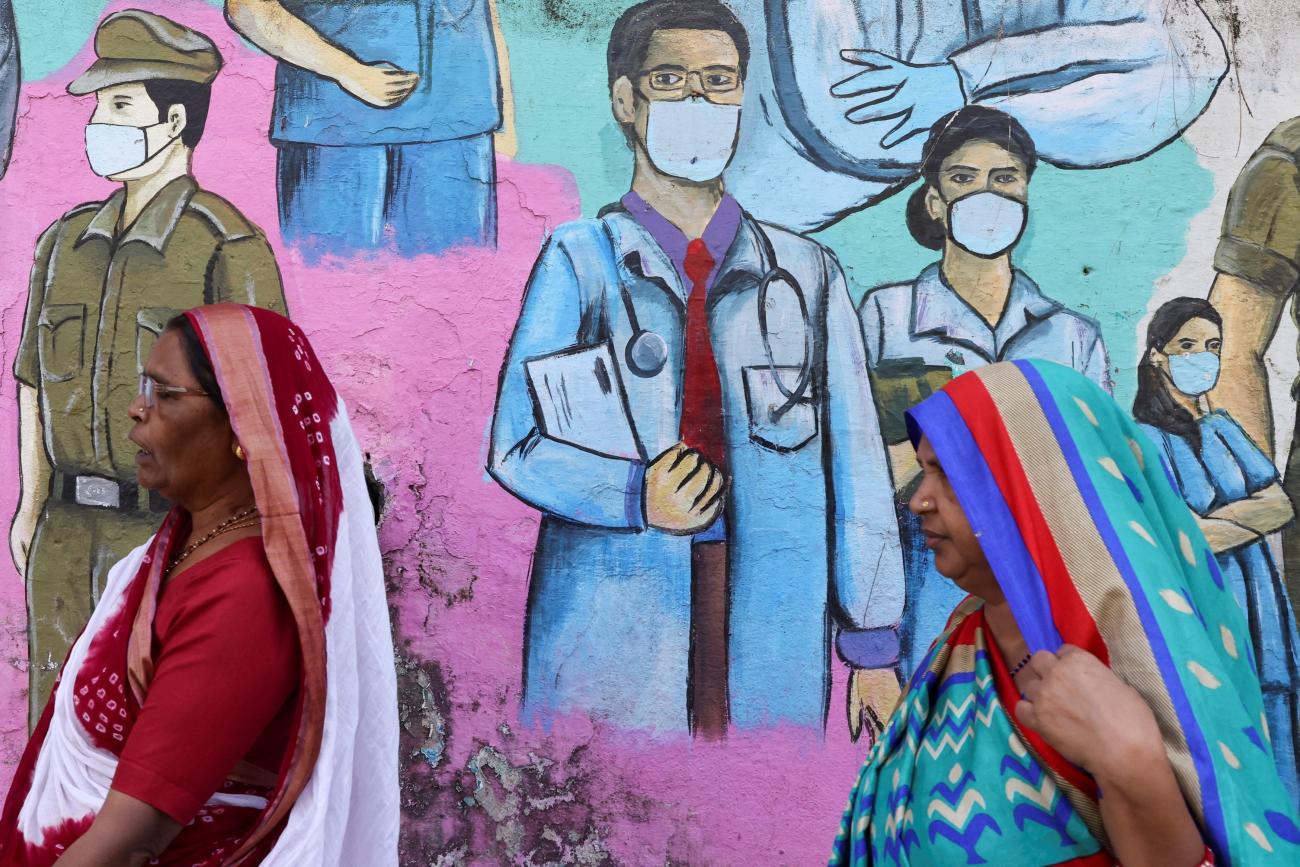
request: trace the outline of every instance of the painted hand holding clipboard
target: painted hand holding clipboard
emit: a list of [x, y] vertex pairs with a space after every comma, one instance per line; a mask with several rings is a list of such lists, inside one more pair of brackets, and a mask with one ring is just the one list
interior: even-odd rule
[[[636, 460], [640, 454], [625, 392], [608, 342], [593, 346], [572, 348], [525, 363], [539, 427], [547, 436], [594, 453]], [[643, 492], [643, 508], [648, 525], [675, 534], [693, 534], [708, 528], [719, 518], [725, 502], [725, 475], [695, 450], [679, 443], [653, 459], [646, 468]]]

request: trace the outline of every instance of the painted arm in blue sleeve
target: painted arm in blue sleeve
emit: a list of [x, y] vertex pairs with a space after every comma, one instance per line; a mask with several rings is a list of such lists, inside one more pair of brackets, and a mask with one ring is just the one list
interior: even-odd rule
[[642, 464], [638, 461], [597, 454], [547, 436], [538, 426], [525, 371], [526, 361], [570, 348], [578, 338], [582, 314], [582, 289], [560, 230], [547, 242], [532, 272], [501, 376], [491, 438], [489, 472], [506, 489], [535, 508], [573, 522], [600, 527], [641, 529], [644, 525], [641, 508]]
[[21, 79], [18, 38], [11, 0], [0, 0], [0, 179], [4, 176], [10, 159], [16, 122], [17, 102]]
[[832, 87], [831, 94], [844, 102], [845, 118], [853, 124], [880, 124], [880, 147], [889, 149], [926, 132], [942, 115], [967, 103], [987, 104], [1012, 114], [1026, 126], [1044, 159], [1058, 165], [1093, 168], [1142, 158], [1175, 138], [1203, 111], [1227, 71], [1226, 47], [1205, 13], [1194, 3], [1171, 5], [1160, 0], [1069, 0], [1062, 4], [1039, 4], [1043, 17], [1040, 26], [992, 35], [954, 52], [945, 62], [911, 62], [876, 51], [848, 49], [840, 52], [850, 74]]
[[1246, 480], [1248, 491], [1253, 494], [1279, 482], [1281, 475], [1272, 461], [1246, 433], [1239, 423], [1226, 412], [1219, 411], [1218, 415], [1221, 420], [1219, 427], [1224, 440], [1239, 465]]
[[1204, 12], [1197, 3], [1170, 4], [1161, 0], [1067, 0], [1059, 23], [1041, 30], [988, 39], [951, 55], [969, 101], [1004, 110], [1019, 119], [1031, 134], [1042, 157], [1059, 166], [1096, 167], [1136, 160], [1162, 147], [1186, 129], [1205, 109], [1228, 69], [1226, 46]]
[[[1267, 455], [1249, 438], [1241, 427], [1227, 413], [1217, 412], [1210, 421], [1229, 450], [1236, 467], [1245, 479], [1248, 496], [1214, 511], [1209, 517], [1227, 520], [1263, 536], [1276, 531], [1290, 524], [1295, 516], [1290, 500], [1281, 486], [1279, 472]], [[1232, 467], [1214, 467], [1225, 474], [1232, 471]]]
[[881, 436], [869, 378], [859, 319], [852, 305], [841, 266], [828, 251], [823, 254], [827, 278], [825, 324], [825, 397], [822, 402], [825, 460], [831, 493], [832, 583], [844, 630], [839, 644], [841, 654], [857, 668], [880, 668], [893, 665], [897, 656], [897, 629], [904, 605], [904, 577], [889, 463]]

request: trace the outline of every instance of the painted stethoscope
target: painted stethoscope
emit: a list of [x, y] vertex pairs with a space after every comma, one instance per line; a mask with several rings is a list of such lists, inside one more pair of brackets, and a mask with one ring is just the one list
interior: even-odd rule
[[[808, 397], [812, 379], [813, 339], [809, 312], [805, 295], [800, 284], [791, 272], [780, 266], [773, 246], [767, 234], [757, 222], [746, 218], [754, 227], [761, 244], [763, 257], [761, 278], [751, 273], [739, 275], [736, 280], [754, 280], [757, 288], [756, 302], [760, 334], [770, 374], [776, 387], [784, 399], [783, 404], [771, 410], [771, 422], [777, 422], [793, 407]], [[768, 293], [775, 283], [783, 283], [789, 287], [797, 300], [803, 325], [804, 351], [799, 376], [792, 388], [787, 387], [776, 362], [768, 324]], [[630, 291], [619, 275], [611, 274], [618, 286], [633, 335], [625, 347], [625, 363], [632, 373], [643, 378], [653, 378], [662, 371], [668, 361], [668, 344], [661, 335], [640, 326]], [[605, 229], [612, 253], [614, 244]], [[613, 265], [613, 255], [607, 261]]]

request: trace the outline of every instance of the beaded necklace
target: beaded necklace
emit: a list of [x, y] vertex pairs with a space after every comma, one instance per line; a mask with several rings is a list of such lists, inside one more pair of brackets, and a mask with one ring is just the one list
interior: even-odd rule
[[253, 506], [228, 518], [198, 540], [187, 547], [173, 559], [164, 571], [164, 575], [170, 575], [178, 565], [189, 557], [199, 548], [219, 535], [239, 529], [255, 526], [260, 520], [257, 507]]

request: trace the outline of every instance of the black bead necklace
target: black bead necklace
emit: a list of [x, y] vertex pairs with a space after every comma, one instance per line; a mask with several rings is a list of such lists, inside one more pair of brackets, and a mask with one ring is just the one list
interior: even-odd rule
[[256, 525], [260, 519], [256, 517], [258, 511], [257, 507], [253, 506], [228, 518], [196, 542], [191, 544], [172, 560], [165, 570], [164, 575], [169, 575], [182, 562], [190, 556], [198, 549], [211, 540], [224, 533]]

